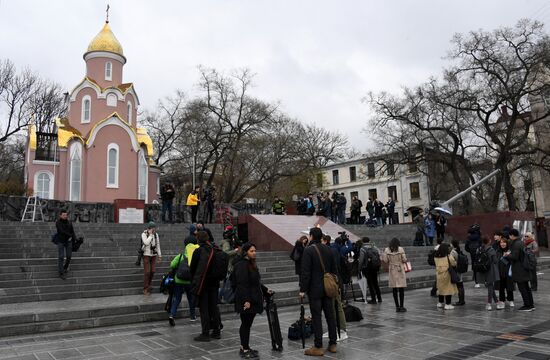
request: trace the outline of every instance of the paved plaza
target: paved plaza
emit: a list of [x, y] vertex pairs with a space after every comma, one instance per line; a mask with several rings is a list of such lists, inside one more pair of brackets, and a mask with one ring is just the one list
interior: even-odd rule
[[[467, 306], [446, 312], [436, 309], [436, 300], [429, 297], [429, 288], [406, 292], [405, 304], [409, 311], [405, 313], [395, 313], [392, 297], [385, 293], [383, 305], [354, 304], [360, 307], [365, 318], [362, 322], [348, 324], [349, 339], [339, 343], [337, 354], [326, 354], [324, 358], [339, 359], [489, 359], [550, 359], [550, 274], [543, 274], [539, 283], [539, 291], [535, 293], [536, 311], [529, 313], [508, 310], [487, 312], [484, 306], [485, 288], [473, 289], [472, 283], [467, 283]], [[170, 328], [167, 321], [123, 326], [106, 327], [87, 330], [60, 332], [0, 339], [0, 359], [26, 360], [65, 359], [179, 359], [224, 360], [239, 359], [238, 351], [239, 345], [238, 328], [240, 322], [235, 315], [225, 314], [222, 340], [214, 340], [208, 343], [197, 343], [191, 339], [200, 332], [200, 322], [191, 323], [188, 319], [178, 319], [176, 328]], [[300, 342], [286, 339], [287, 327], [299, 317], [299, 307], [293, 306], [280, 309], [280, 319], [284, 338], [284, 352], [272, 352], [266, 316], [259, 316], [254, 323], [250, 346], [259, 350], [261, 359], [305, 359]], [[520, 293], [516, 292], [516, 305], [521, 305]], [[313, 338], [307, 340], [307, 346], [311, 346]]]

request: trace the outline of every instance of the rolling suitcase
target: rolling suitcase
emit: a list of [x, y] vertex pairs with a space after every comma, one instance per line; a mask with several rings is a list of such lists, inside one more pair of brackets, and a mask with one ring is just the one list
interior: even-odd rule
[[266, 297], [266, 312], [273, 350], [278, 351], [282, 351], [283, 349], [282, 340], [283, 342], [280, 326], [277, 309], [277, 307], [272, 297]]

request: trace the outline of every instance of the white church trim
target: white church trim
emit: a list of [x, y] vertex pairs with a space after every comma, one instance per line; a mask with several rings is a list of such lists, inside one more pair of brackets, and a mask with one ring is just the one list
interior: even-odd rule
[[93, 128], [86, 145], [88, 149], [92, 147], [98, 133], [102, 128], [106, 126], [111, 125], [119, 126], [127, 132], [132, 144], [132, 149], [137, 153], [140, 149], [140, 148], [135, 134], [131, 127], [125, 122], [120, 119], [116, 116], [113, 116], [108, 119], [104, 121], [99, 123], [98, 125]]

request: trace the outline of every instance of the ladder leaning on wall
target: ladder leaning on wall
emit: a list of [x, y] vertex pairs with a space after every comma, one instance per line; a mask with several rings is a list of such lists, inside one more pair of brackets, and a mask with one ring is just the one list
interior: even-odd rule
[[30, 196], [27, 200], [24, 212], [22, 217], [21, 222], [29, 222], [44, 221], [44, 218], [39, 198], [36, 196]]

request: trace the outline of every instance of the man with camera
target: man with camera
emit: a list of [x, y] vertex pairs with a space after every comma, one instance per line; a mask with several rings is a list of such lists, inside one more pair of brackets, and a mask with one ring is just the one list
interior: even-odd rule
[[[161, 192], [162, 208], [162, 212], [161, 217], [163, 222], [168, 222], [173, 223], [173, 209], [172, 204], [175, 196], [175, 192], [174, 187], [172, 183], [168, 183], [163, 186]], [[168, 211], [168, 220], [166, 220], [166, 214]]]
[[155, 273], [157, 257], [159, 262], [161, 261], [161, 252], [159, 236], [156, 230], [156, 224], [153, 222], [149, 222], [147, 226], [147, 230], [144, 231], [141, 236], [142, 242], [141, 250], [143, 251], [144, 279], [143, 288], [143, 295], [151, 295], [151, 285], [154, 274]]

